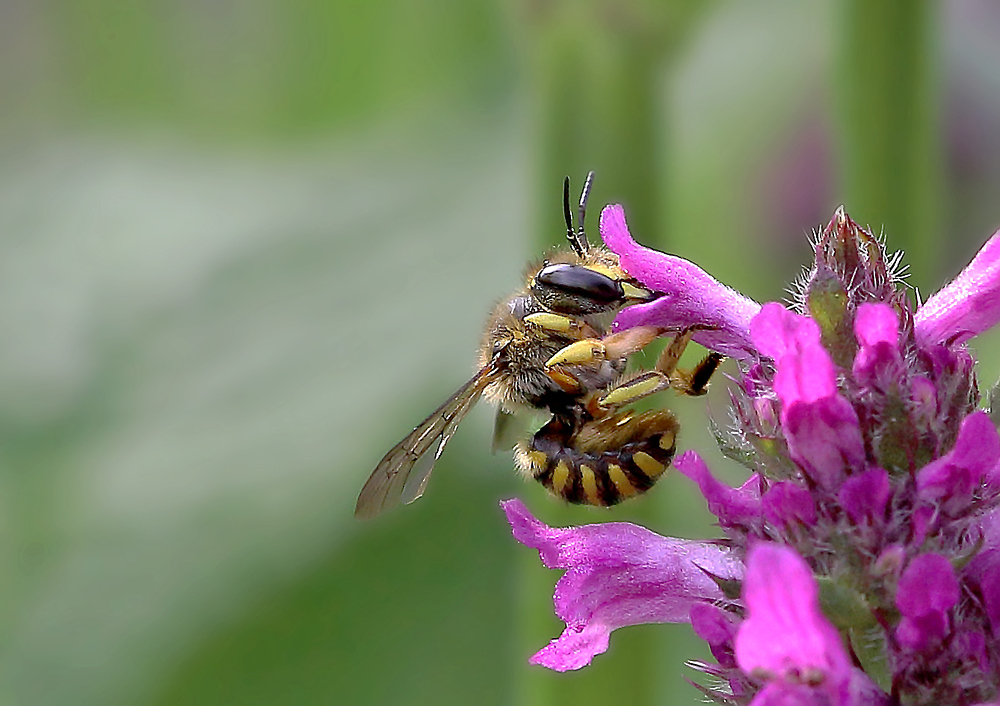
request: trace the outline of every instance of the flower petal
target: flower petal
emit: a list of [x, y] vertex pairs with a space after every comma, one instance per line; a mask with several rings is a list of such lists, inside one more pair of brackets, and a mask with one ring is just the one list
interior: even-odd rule
[[629, 307], [620, 313], [615, 322], [615, 329], [625, 329], [640, 325], [679, 328], [695, 325], [715, 327], [716, 330], [699, 332], [693, 337], [696, 341], [709, 348], [738, 359], [752, 360], [754, 351], [749, 335], [749, 322], [761, 308], [759, 304], [720, 282], [690, 261], [640, 246], [629, 234], [622, 205], [608, 205], [602, 212], [600, 222], [601, 235], [608, 248], [618, 255], [622, 269], [647, 287], [664, 295], [652, 302]]
[[980, 592], [987, 617], [994, 637], [1000, 637], [1000, 510], [995, 510], [981, 520], [980, 525], [983, 541], [983, 546], [966, 567], [963, 573]]
[[554, 599], [556, 613], [567, 625], [561, 636], [533, 656], [531, 661], [558, 671], [577, 669], [589, 664], [593, 657], [607, 649], [610, 631], [623, 626], [656, 622], [688, 622], [692, 605], [700, 601], [724, 600], [722, 592], [711, 576], [734, 580], [742, 577], [742, 563], [725, 548], [716, 544], [664, 537], [631, 523], [602, 523], [573, 528], [552, 528], [534, 518], [523, 504], [517, 499], [502, 502], [515, 538], [527, 546], [537, 549], [543, 564], [549, 568], [565, 569], [566, 573], [557, 582]]
[[713, 655], [722, 667], [729, 668], [735, 667], [736, 663], [733, 651], [734, 640], [737, 632], [738, 619], [731, 613], [725, 611], [715, 605], [708, 603], [697, 603], [692, 606], [690, 617], [692, 628], [697, 636], [707, 642]]
[[816, 483], [828, 490], [838, 487], [848, 472], [861, 469], [865, 464], [864, 445], [856, 412], [847, 400], [835, 394], [809, 403], [797, 402], [782, 413], [783, 427], [791, 456]]
[[751, 323], [751, 333], [753, 342], [761, 353], [774, 359], [777, 367], [774, 385], [775, 391], [785, 408], [798, 401], [809, 402], [837, 393], [836, 371], [828, 353], [822, 346], [819, 326], [811, 318], [789, 311], [779, 303], [771, 302], [765, 305]]
[[763, 354], [774, 358], [776, 366], [774, 389], [782, 405], [780, 417], [791, 457], [818, 483], [828, 489], [837, 487], [846, 470], [862, 466], [866, 458], [857, 415], [850, 403], [839, 394], [837, 386], [837, 373], [831, 358], [822, 345], [819, 326], [812, 319], [789, 311], [779, 303], [766, 303], [750, 325], [754, 344]]
[[718, 480], [713, 476], [702, 458], [695, 451], [686, 451], [674, 460], [674, 468], [696, 483], [707, 502], [709, 511], [717, 517], [722, 527], [732, 527], [737, 526], [748, 527], [759, 524], [762, 512], [759, 477], [755, 474], [740, 488], [734, 488]]
[[812, 495], [808, 490], [790, 481], [781, 481], [773, 484], [770, 488], [762, 497], [764, 513], [770, 522], [778, 526], [793, 527], [798, 524], [813, 526], [817, 520], [816, 505]]
[[[748, 610], [748, 617], [740, 627], [735, 643], [736, 657], [743, 671], [773, 682], [784, 682], [790, 687], [809, 686], [833, 699], [832, 703], [844, 703], [848, 693], [852, 670], [850, 660], [837, 631], [820, 611], [818, 586], [806, 562], [791, 548], [769, 543], [760, 543], [751, 547], [747, 561], [747, 574], [743, 586], [743, 598]], [[772, 703], [793, 703], [787, 700]]]
[[917, 473], [917, 492], [924, 500], [941, 502], [949, 513], [961, 512], [971, 499], [973, 492], [983, 480], [991, 475], [1000, 460], [1000, 436], [986, 411], [978, 410], [963, 419], [955, 444], [951, 451], [928, 464]]
[[962, 342], [991, 328], [1000, 321], [1000, 230], [992, 236], [964, 270], [951, 282], [927, 300], [914, 315], [914, 332], [920, 344], [931, 344], [951, 341]]
[[896, 630], [897, 641], [912, 650], [920, 650], [944, 637], [949, 627], [949, 617], [952, 607], [957, 603], [959, 596], [959, 584], [949, 561], [941, 554], [927, 553], [915, 557], [908, 565], [899, 580], [895, 602], [903, 617]]
[[802, 684], [790, 684], [786, 682], [771, 682], [755, 696], [749, 706], [891, 706], [894, 702], [889, 696], [880, 690], [874, 682], [861, 670], [854, 668], [851, 673], [850, 682], [846, 693], [832, 695], [823, 690]]
[[855, 316], [854, 327], [859, 346], [853, 365], [853, 371], [857, 380], [870, 384], [877, 381], [893, 382], [898, 381], [902, 362], [899, 346], [899, 332], [898, 315], [889, 305], [882, 303], [864, 303], [859, 306]]
[[874, 468], [847, 478], [842, 485], [838, 493], [838, 499], [851, 519], [858, 524], [867, 521], [878, 521], [883, 517], [891, 492], [888, 473], [884, 469]]

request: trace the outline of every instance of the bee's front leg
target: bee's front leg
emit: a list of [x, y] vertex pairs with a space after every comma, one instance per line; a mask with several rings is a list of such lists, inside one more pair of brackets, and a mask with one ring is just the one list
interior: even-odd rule
[[561, 349], [544, 364], [547, 369], [557, 366], [580, 364], [589, 364], [601, 361], [625, 358], [641, 350], [668, 330], [660, 327], [635, 327], [618, 333], [612, 334], [601, 339], [593, 338], [583, 338]]
[[[661, 353], [653, 370], [643, 372], [628, 379], [611, 388], [598, 402], [603, 407], [616, 407], [633, 402], [671, 387], [685, 395], [698, 396], [706, 393], [709, 380], [724, 358], [721, 354], [712, 351], [691, 371], [678, 370], [676, 366], [695, 332], [712, 327], [694, 326], [681, 330], [666, 349]], [[600, 339], [587, 339], [575, 342], [559, 351], [546, 363], [547, 367], [569, 364], [577, 364], [618, 357], [626, 357], [640, 350], [664, 333], [664, 329], [655, 327], [637, 327]]]

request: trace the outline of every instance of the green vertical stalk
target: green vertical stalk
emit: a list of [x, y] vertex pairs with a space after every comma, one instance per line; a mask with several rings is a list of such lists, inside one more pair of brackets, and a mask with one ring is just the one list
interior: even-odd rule
[[[535, 197], [536, 223], [535, 252], [566, 243], [561, 199], [563, 178], [570, 175], [574, 204], [588, 170], [596, 173], [586, 226], [591, 242], [599, 242], [598, 215], [604, 204], [619, 202], [626, 206], [631, 233], [645, 242], [665, 243], [663, 195], [664, 163], [663, 137], [667, 132], [662, 85], [667, 55], [695, 4], [639, 1], [601, 8], [582, 3], [534, 4], [536, 14], [527, 18], [531, 34], [530, 65], [535, 85], [536, 169]], [[613, 703], [663, 704], [661, 681], [665, 670], [662, 634], [654, 628], [634, 627], [614, 632], [608, 652], [597, 657], [590, 667], [568, 674], [557, 674], [538, 667], [524, 667], [520, 673], [519, 703], [534, 706], [582, 706]], [[552, 587], [559, 574], [542, 568], [533, 552], [522, 563], [520, 614], [523, 649], [527, 655], [561, 632], [563, 625], [552, 616]], [[590, 513], [539, 503], [546, 510], [543, 519], [550, 524], [578, 524], [605, 520]], [[627, 518], [655, 528], [657, 511], [655, 501], [645, 500]], [[615, 512], [614, 520], [625, 519], [621, 512]]]
[[928, 281], [935, 259], [935, 237], [939, 231], [941, 148], [938, 114], [938, 83], [934, 68], [936, 55], [933, 28], [936, 24], [936, 4], [927, 0], [903, 0], [899, 2], [872, 2], [868, 0], [845, 0], [842, 9], [836, 101], [840, 123], [842, 174], [847, 210], [856, 221], [870, 225], [877, 233], [882, 226], [893, 244], [905, 249], [916, 282]]
[[563, 177], [571, 176], [575, 201], [587, 171], [596, 172], [587, 227], [593, 241], [597, 236], [597, 216], [602, 206], [610, 202], [625, 202], [632, 230], [648, 237], [661, 237], [662, 138], [665, 127], [658, 78], [662, 75], [658, 52], [651, 46], [604, 46], [575, 35], [555, 36], [541, 51], [545, 53], [536, 70], [538, 139], [536, 153], [538, 228], [536, 243], [540, 246], [562, 243], [564, 229], [560, 199]]
[[[661, 187], [660, 138], [662, 127], [657, 81], [660, 65], [653, 50], [629, 45], [620, 38], [582, 31], [577, 27], [554, 27], [535, 66], [537, 83], [538, 133], [537, 165], [538, 253], [554, 243], [565, 244], [560, 195], [564, 176], [572, 177], [574, 201], [589, 169], [596, 172], [587, 225], [591, 243], [599, 240], [597, 224], [601, 207], [611, 201], [625, 202], [634, 233], [660, 233], [660, 206], [657, 196]], [[657, 659], [660, 651], [654, 634], [628, 629], [614, 633], [610, 650], [584, 670], [563, 676], [535, 667], [525, 673], [525, 702], [538, 706], [582, 706], [613, 703], [655, 704], [658, 691]], [[551, 593], [556, 574], [538, 567], [537, 555], [531, 557], [532, 566], [525, 567], [526, 617], [532, 626], [548, 625], [546, 634], [554, 638], [563, 627], [552, 618]], [[587, 522], [570, 510], [546, 513], [546, 520], [554, 525]], [[531, 649], [539, 649], [536, 630]], [[646, 521], [652, 519], [651, 505], [647, 505]]]

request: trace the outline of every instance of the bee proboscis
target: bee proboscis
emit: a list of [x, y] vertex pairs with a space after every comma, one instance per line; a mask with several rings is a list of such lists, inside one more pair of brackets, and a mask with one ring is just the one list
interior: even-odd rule
[[593, 174], [589, 173], [581, 194], [576, 229], [573, 224], [568, 178], [564, 181], [563, 204], [570, 250], [557, 252], [527, 268], [524, 287], [498, 303], [487, 321], [480, 348], [478, 372], [381, 459], [359, 495], [355, 516], [371, 518], [402, 502], [409, 503], [422, 495], [434, 463], [461, 422], [482, 395], [499, 405], [498, 418], [525, 408], [547, 411], [552, 417], [529, 441], [517, 444], [514, 457], [520, 469], [569, 502], [609, 506], [649, 489], [673, 459], [678, 421], [668, 409], [636, 413], [624, 406], [669, 387], [691, 395], [702, 394], [722, 357], [712, 352], [689, 374], [675, 368], [695, 328], [679, 331], [652, 369], [623, 379], [628, 357], [665, 331], [643, 326], [608, 336], [609, 319], [627, 304], [653, 300], [658, 297], [622, 271], [617, 256], [602, 247], [590, 246], [583, 226]]

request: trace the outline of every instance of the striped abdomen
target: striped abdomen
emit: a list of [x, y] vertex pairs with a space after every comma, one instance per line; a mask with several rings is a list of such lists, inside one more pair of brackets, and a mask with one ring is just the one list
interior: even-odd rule
[[553, 493], [572, 503], [609, 506], [649, 490], [670, 464], [675, 453], [675, 438], [678, 425], [672, 412], [661, 410], [636, 415], [624, 413], [576, 427], [567, 419], [557, 415], [536, 433], [529, 443], [518, 445], [515, 456], [519, 466]]

